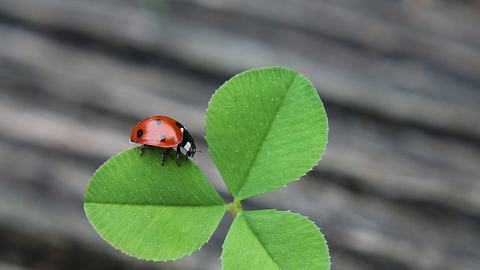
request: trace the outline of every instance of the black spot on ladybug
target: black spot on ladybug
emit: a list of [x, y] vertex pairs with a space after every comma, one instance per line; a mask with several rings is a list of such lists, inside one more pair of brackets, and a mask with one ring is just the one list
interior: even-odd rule
[[160, 126], [162, 122], [160, 119], [158, 119], [154, 122], [159, 126]]
[[141, 138], [143, 134], [143, 130], [141, 129], [140, 128], [137, 132], [137, 138]]
[[165, 135], [161, 135], [160, 137], [160, 141], [165, 142], [166, 140], [166, 136]]
[[183, 128], [185, 127], [180, 123], [177, 121], [175, 124], [178, 126], [176, 127]]

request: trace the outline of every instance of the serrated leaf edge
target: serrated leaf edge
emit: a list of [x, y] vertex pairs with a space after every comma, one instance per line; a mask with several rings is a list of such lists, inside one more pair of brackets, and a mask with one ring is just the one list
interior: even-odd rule
[[[240, 216], [242, 216], [249, 227], [250, 231], [256, 235], [256, 234], [253, 230], [245, 217], [244, 217], [246, 212], [247, 216], [249, 212], [266, 212], [283, 213], [287, 213], [303, 218], [313, 225], [317, 230], [320, 234], [325, 242], [326, 249], [327, 253], [328, 261], [327, 269], [329, 270], [331, 267], [331, 259], [329, 245], [324, 233], [322, 232], [320, 228], [314, 221], [309, 218], [309, 216], [303, 215], [299, 213], [293, 212], [290, 210], [282, 210], [282, 211], [275, 209], [252, 210], [243, 211], [243, 212], [236, 216], [232, 224]], [[282, 269], [273, 258], [269, 251], [265, 248], [261, 240], [256, 237], [258, 241], [262, 246], [262, 247], [267, 253], [272, 260], [279, 269], [282, 270]], [[223, 268], [223, 252], [225, 245], [225, 240], [222, 246], [222, 253], [220, 257], [220, 260], [222, 264], [222, 270]]]
[[[146, 258], [148, 257], [138, 256], [130, 253], [119, 248], [114, 245], [101, 234], [97, 229], [95, 225], [89, 222], [94, 229], [95, 231], [108, 245], [121, 253], [131, 257], [133, 257], [143, 261], [152, 262], [163, 262], [172, 261], [189, 256], [195, 252], [199, 251], [205, 244], [207, 244], [217, 229], [222, 219], [225, 214], [225, 210], [220, 217], [220, 215], [217, 223], [216, 228], [205, 242], [200, 243], [199, 247], [195, 249], [194, 249], [190, 252], [177, 257], [174, 257], [166, 259]], [[90, 220], [86, 206], [88, 204], [84, 204], [84, 211], [89, 220]], [[219, 207], [222, 205], [219, 205], [215, 207]]]

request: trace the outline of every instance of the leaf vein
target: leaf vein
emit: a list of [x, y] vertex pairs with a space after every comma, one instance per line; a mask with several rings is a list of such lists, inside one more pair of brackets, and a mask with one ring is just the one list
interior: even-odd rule
[[255, 156], [250, 163], [247, 173], [239, 187], [238, 197], [242, 197], [240, 195], [245, 184], [249, 178], [250, 175], [252, 170], [253, 165], [255, 164], [261, 151], [270, 132], [274, 122], [275, 122], [275, 118], [284, 104], [286, 98], [294, 82], [298, 76], [298, 74], [295, 74], [292, 79], [289, 83], [288, 86], [280, 103], [276, 110], [275, 115], [274, 113], [272, 119], [270, 122], [266, 132], [265, 133], [263, 137], [262, 141], [255, 154]]
[[243, 217], [246, 223], [248, 228], [256, 237], [255, 237], [267, 254], [274, 264], [281, 270], [282, 268], [274, 259], [272, 254], [270, 252], [265, 246], [264, 244], [253, 229], [248, 221], [248, 220], [244, 215]]
[[216, 207], [225, 206], [221, 204], [213, 205], [171, 205], [151, 204], [142, 204], [122, 203], [102, 202], [85, 202], [85, 204], [96, 204], [103, 205], [122, 206], [135, 206], [154, 207], [176, 207], [180, 208], [185, 207], [183, 208], [202, 207]]

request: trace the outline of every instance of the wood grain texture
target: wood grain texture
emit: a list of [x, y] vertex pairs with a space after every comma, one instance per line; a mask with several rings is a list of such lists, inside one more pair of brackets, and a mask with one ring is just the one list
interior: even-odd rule
[[[333, 269], [478, 269], [480, 265], [480, 132], [480, 59], [479, 6], [477, 1], [286, 1], [171, 1], [151, 13], [133, 1], [29, 0], [0, 0], [0, 224], [0, 267], [27, 269], [47, 265], [52, 269], [220, 269], [219, 256], [230, 218], [226, 217], [218, 231], [203, 250], [178, 262], [162, 264], [140, 262], [117, 253], [96, 235], [87, 222], [83, 212], [82, 198], [86, 183], [96, 167], [109, 157], [129, 147], [128, 135], [135, 122], [146, 116], [166, 112], [175, 116], [190, 129], [203, 152], [195, 160], [226, 199], [226, 189], [205, 149], [204, 134], [205, 109], [213, 90], [234, 73], [257, 66], [286, 65], [303, 73], [315, 83], [325, 104], [330, 124], [329, 144], [323, 161], [305, 179], [277, 192], [247, 201], [246, 209], [280, 208], [306, 214], [321, 227], [331, 248]], [[83, 265], [76, 258], [89, 258], [90, 264]]]

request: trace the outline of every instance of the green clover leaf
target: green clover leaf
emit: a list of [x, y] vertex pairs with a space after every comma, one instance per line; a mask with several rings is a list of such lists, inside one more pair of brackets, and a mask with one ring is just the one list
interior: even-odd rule
[[242, 199], [272, 191], [292, 181], [296, 180], [312, 168], [320, 159], [324, 151], [327, 141], [328, 126], [326, 114], [321, 101], [313, 85], [303, 76], [289, 69], [274, 67], [251, 70], [235, 76], [219, 88], [212, 98], [208, 107], [206, 123], [206, 138], [210, 152], [229, 190], [236, 199]]
[[224, 270], [254, 269], [271, 270], [293, 270], [330, 269], [330, 263], [326, 241], [316, 226], [306, 218], [300, 215], [289, 212], [282, 212], [274, 210], [265, 210], [261, 211], [247, 211], [243, 212], [237, 216], [228, 233], [223, 247], [222, 262]]
[[205, 244], [214, 232], [225, 212], [225, 206], [223, 201], [196, 165], [189, 161], [184, 162], [180, 168], [175, 163], [172, 155], [162, 167], [159, 157], [162, 153], [162, 149], [148, 148], [141, 158], [138, 149], [130, 149], [112, 158], [99, 168], [88, 185], [85, 195], [85, 210], [90, 221], [98, 233], [111, 245], [129, 255], [148, 260], [170, 260], [179, 258], [190, 254]]
[[85, 210], [89, 220], [97, 232], [114, 247], [129, 255], [148, 260], [173, 260], [190, 254], [205, 244], [213, 233], [227, 210], [236, 215], [224, 244], [222, 255], [223, 270], [273, 269], [277, 270], [330, 269], [330, 262], [327, 244], [321, 232], [313, 223], [301, 215], [273, 210], [253, 211], [242, 211], [241, 201], [250, 197], [273, 191], [306, 174], [320, 159], [325, 149], [328, 135], [328, 121], [323, 105], [315, 89], [309, 80], [292, 70], [279, 67], [271, 67], [247, 71], [235, 76], [220, 87], [210, 101], [206, 122], [206, 138], [210, 153], [235, 201], [227, 206], [196, 165], [187, 159], [179, 168], [175, 163], [173, 154], [168, 157], [165, 166], [161, 166], [160, 157], [165, 150], [149, 146], [142, 158], [137, 148], [125, 151], [110, 159], [96, 171], [85, 192]]

